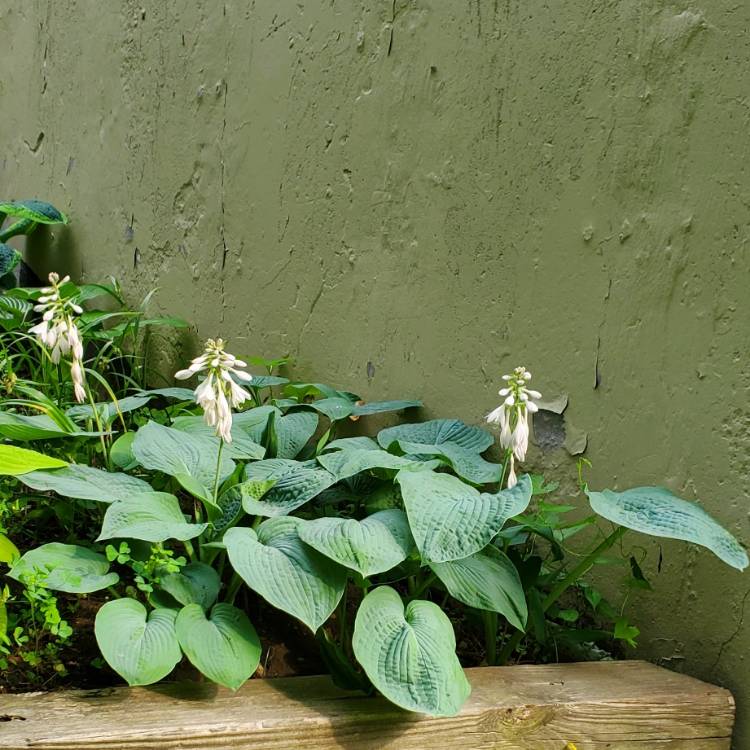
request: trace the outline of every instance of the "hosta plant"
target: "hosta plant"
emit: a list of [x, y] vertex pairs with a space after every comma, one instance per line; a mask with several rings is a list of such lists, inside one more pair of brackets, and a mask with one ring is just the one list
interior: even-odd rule
[[[213, 681], [236, 690], [258, 670], [263, 647], [248, 612], [258, 600], [302, 622], [316, 637], [324, 660], [338, 685], [378, 691], [402, 708], [434, 715], [455, 715], [471, 691], [457, 653], [456, 624], [464, 642], [481, 643], [483, 662], [494, 664], [561, 653], [592, 658], [615, 641], [632, 644], [639, 631], [585, 577], [591, 568], [618, 550], [624, 556], [629, 590], [648, 587], [641, 553], [624, 547], [623, 538], [632, 532], [683, 540], [706, 547], [733, 568], [743, 569], [749, 560], [739, 543], [697, 506], [661, 488], [639, 487], [619, 492], [589, 488], [580, 473], [580, 503], [575, 493], [555, 501], [556, 485], [521, 471], [540, 394], [529, 387], [530, 374], [522, 367], [504, 378], [500, 404], [486, 419], [499, 435], [454, 418], [398, 423], [368, 435], [367, 417], [421, 406], [416, 400], [365, 402], [355, 394], [317, 383], [297, 383], [275, 374], [272, 361], [263, 374], [249, 375], [248, 363], [227, 352], [225, 342], [217, 338], [177, 376], [198, 379], [195, 389], [138, 390], [123, 399], [93, 404], [90, 412], [69, 409], [64, 450], [44, 433], [17, 429], [3, 447], [2, 471], [33, 492], [86, 508], [97, 521], [96, 539], [50, 540], [14, 558], [8, 574], [14, 584], [82, 595], [106, 592], [94, 626], [105, 661], [132, 686], [164, 680], [183, 658]], [[22, 420], [13, 403], [4, 419]], [[108, 415], [91, 424], [91, 414]], [[96, 453], [79, 448], [95, 443]]]

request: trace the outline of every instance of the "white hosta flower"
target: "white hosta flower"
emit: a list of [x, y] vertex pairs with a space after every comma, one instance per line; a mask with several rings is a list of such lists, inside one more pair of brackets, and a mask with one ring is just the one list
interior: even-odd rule
[[71, 378], [73, 382], [75, 398], [80, 403], [85, 401], [83, 358], [84, 353], [82, 339], [75, 321], [75, 316], [82, 314], [84, 310], [72, 301], [61, 296], [60, 287], [70, 280], [69, 275], [61, 279], [55, 272], [49, 274], [50, 286], [42, 288], [42, 293], [34, 310], [42, 313], [42, 321], [29, 329], [29, 333], [36, 336], [43, 346], [51, 350], [50, 356], [53, 363], [57, 364], [64, 358], [71, 357]]
[[509, 471], [507, 481], [507, 487], [513, 487], [517, 482], [515, 470], [515, 460], [524, 461], [528, 447], [529, 431], [528, 416], [538, 410], [538, 405], [534, 402], [541, 398], [541, 393], [526, 387], [532, 375], [523, 367], [517, 367], [512, 374], [501, 376], [507, 384], [497, 392], [504, 400], [502, 404], [487, 415], [486, 422], [500, 426], [500, 444], [509, 455]]
[[209, 339], [206, 343], [204, 353], [192, 361], [188, 368], [179, 371], [174, 375], [177, 380], [187, 379], [198, 373], [206, 372], [206, 376], [194, 390], [195, 401], [203, 408], [205, 421], [210, 426], [215, 428], [217, 436], [227, 443], [231, 443], [232, 409], [238, 407], [252, 396], [237, 381], [248, 382], [252, 381], [252, 375], [244, 371], [246, 363], [224, 351], [224, 341], [220, 339]]

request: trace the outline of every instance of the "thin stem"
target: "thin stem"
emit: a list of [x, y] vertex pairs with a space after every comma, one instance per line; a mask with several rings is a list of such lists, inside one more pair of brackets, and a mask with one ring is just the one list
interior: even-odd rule
[[220, 471], [222, 453], [224, 445], [224, 440], [220, 439], [219, 449], [217, 456], [217, 461], [213, 493], [214, 504], [217, 500], [217, 498], [219, 485]]
[[416, 599], [422, 594], [432, 585], [436, 578], [435, 574], [431, 574], [420, 584], [414, 588], [414, 589], [410, 594], [410, 599]]
[[[609, 535], [590, 553], [560, 581], [554, 586], [542, 603], [542, 611], [546, 612], [562, 595], [566, 590], [583, 576], [595, 564], [597, 559], [610, 548], [629, 530], [624, 527], [618, 527]], [[526, 634], [521, 631], [517, 631], [505, 644], [498, 657], [498, 664], [506, 664], [508, 660]]]
[[233, 572], [231, 580], [227, 590], [225, 601], [230, 604], [234, 604], [235, 599], [244, 580], [235, 572]]
[[348, 637], [347, 610], [347, 587], [346, 584], [338, 607], [338, 613], [339, 635], [341, 648], [346, 652], [347, 651]]

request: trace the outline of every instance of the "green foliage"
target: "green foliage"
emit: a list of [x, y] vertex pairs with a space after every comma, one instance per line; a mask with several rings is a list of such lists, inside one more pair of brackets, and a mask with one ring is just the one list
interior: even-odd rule
[[[7, 568], [7, 584], [0, 592], [0, 657], [41, 672], [45, 662], [56, 664], [75, 636], [71, 615], [81, 595], [96, 593], [95, 636], [106, 663], [131, 685], [146, 685], [166, 677], [183, 656], [209, 679], [235, 690], [258, 669], [263, 648], [249, 616], [271, 606], [309, 627], [338, 684], [379, 691], [400, 707], [435, 715], [455, 715], [470, 692], [460, 664], [599, 657], [633, 645], [640, 631], [625, 614], [629, 596], [653, 590], [645, 550], [623, 542], [628, 529], [703, 545], [733, 567], [745, 568], [748, 559], [739, 544], [698, 507], [655, 487], [616, 492], [587, 490], [579, 467], [579, 491], [563, 491], [540, 475], [523, 475], [507, 490], [508, 456], [496, 457], [493, 434], [453, 418], [398, 424], [367, 435], [371, 416], [421, 406], [418, 400], [365, 401], [356, 394], [320, 383], [297, 383], [274, 372], [289, 361], [245, 358], [265, 371], [246, 384], [250, 397], [233, 417], [230, 443], [221, 443], [187, 388], [152, 388], [144, 343], [151, 325], [181, 326], [177, 319], [146, 317], [144, 305], [131, 311], [115, 281], [107, 285], [66, 285], [66, 293], [87, 307], [79, 319], [85, 350], [88, 402], [74, 403], [70, 376], [29, 333], [38, 290], [12, 290], [0, 298], [0, 445], [0, 564]], [[588, 577], [593, 567], [618, 564], [623, 572], [622, 601], [608, 600]], [[21, 221], [40, 221], [29, 214], [17, 213]], [[28, 205], [15, 211], [43, 211]]]

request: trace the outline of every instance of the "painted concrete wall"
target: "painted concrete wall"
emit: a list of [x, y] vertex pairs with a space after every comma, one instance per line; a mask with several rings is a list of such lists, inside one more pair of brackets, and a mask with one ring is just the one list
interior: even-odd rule
[[[236, 348], [270, 356], [288, 352], [297, 358], [297, 375], [333, 382], [375, 397], [423, 397], [429, 415], [458, 415], [474, 421], [495, 404], [496, 375], [519, 362], [528, 365], [545, 395], [569, 394], [568, 427], [587, 432], [592, 486], [663, 483], [703, 505], [749, 544], [750, 406], [748, 279], [750, 271], [750, 182], [748, 175], [750, 100], [750, 5], [726, 0], [696, 2], [555, 0], [357, 0], [155, 1], [5, 0], [0, 8], [0, 193], [9, 198], [48, 197], [74, 217], [71, 227], [53, 237], [52, 263], [92, 281], [114, 273], [135, 297], [158, 283], [161, 308], [199, 322], [199, 334], [230, 337]], [[740, 702], [739, 748], [750, 748], [750, 616], [743, 618], [750, 580], [695, 549], [666, 543], [661, 574], [653, 554], [646, 566], [659, 592], [641, 599], [642, 654], [732, 689]], [[535, 460], [570, 469], [572, 460], [563, 448], [536, 454]]]

